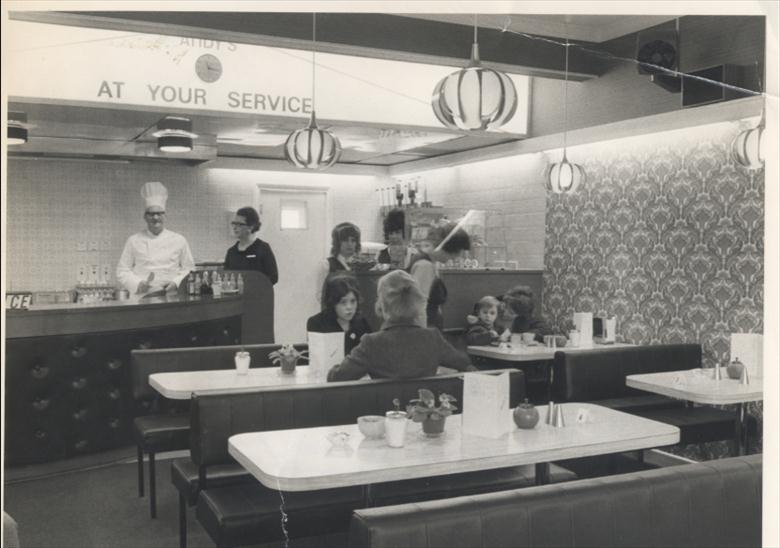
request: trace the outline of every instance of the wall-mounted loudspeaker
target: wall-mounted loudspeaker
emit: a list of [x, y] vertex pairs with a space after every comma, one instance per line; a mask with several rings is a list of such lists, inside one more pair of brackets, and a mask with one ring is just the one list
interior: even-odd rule
[[666, 30], [658, 29], [638, 32], [636, 54], [637, 66], [639, 74], [669, 74], [661, 69], [677, 70], [679, 63], [679, 55], [678, 32], [673, 29]]

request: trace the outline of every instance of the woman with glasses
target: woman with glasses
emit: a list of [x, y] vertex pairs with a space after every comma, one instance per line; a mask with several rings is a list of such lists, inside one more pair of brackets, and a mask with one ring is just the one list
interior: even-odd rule
[[258, 213], [254, 208], [249, 206], [238, 209], [231, 224], [234, 235], [238, 238], [237, 242], [227, 250], [224, 265], [224, 270], [255, 270], [263, 273], [268, 277], [272, 284], [276, 284], [278, 280], [278, 270], [274, 254], [269, 244], [255, 236], [261, 226]]

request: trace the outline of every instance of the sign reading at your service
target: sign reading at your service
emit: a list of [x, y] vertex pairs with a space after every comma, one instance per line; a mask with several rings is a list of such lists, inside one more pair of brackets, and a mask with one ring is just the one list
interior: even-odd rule
[[[6, 60], [8, 95], [13, 98], [36, 98], [109, 104], [169, 107], [191, 112], [206, 110], [306, 118], [312, 110], [312, 52], [202, 39], [137, 33], [10, 20]], [[382, 123], [441, 128], [431, 108], [431, 95], [436, 83], [458, 68], [333, 54], [317, 53], [316, 58], [316, 105], [318, 117], [333, 120]], [[518, 106], [515, 116], [502, 128], [503, 132], [526, 136], [528, 129], [529, 76], [510, 75], [518, 93]]]
[[28, 309], [32, 302], [32, 293], [6, 293], [5, 304], [6, 309]]

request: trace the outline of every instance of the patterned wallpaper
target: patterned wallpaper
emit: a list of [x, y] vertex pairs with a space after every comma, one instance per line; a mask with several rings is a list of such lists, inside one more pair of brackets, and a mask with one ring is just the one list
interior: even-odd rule
[[[618, 341], [640, 344], [699, 342], [703, 348], [703, 366], [729, 362], [731, 332], [763, 332], [763, 263], [764, 171], [750, 172], [735, 165], [728, 154], [731, 142], [741, 129], [736, 124], [726, 123], [570, 149], [569, 158], [584, 166], [588, 179], [573, 195], [550, 195], [547, 201], [543, 309], [553, 325], [560, 329], [576, 310], [617, 317]], [[729, 454], [725, 442], [682, 448], [682, 454], [701, 460]], [[763, 406], [760, 402], [749, 405], [749, 411], [762, 425]], [[759, 435], [758, 451], [763, 444]]]
[[560, 326], [577, 310], [617, 316], [619, 340], [639, 344], [701, 342], [706, 366], [728, 361], [730, 332], [763, 332], [763, 170], [753, 174], [735, 165], [728, 155], [730, 144], [740, 129], [734, 124], [724, 123], [572, 149], [570, 157], [583, 164], [589, 179], [573, 195], [552, 195], [547, 202], [544, 309], [554, 325]]

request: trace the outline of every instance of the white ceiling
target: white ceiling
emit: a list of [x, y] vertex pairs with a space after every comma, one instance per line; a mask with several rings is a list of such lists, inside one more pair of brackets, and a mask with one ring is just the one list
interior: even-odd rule
[[[506, 29], [510, 31], [599, 43], [616, 38], [674, 19], [674, 16], [640, 15], [576, 15], [554, 14], [480, 14], [478, 18], [478, 26], [493, 29]], [[402, 16], [463, 25], [474, 26], [474, 14], [406, 14]]]

